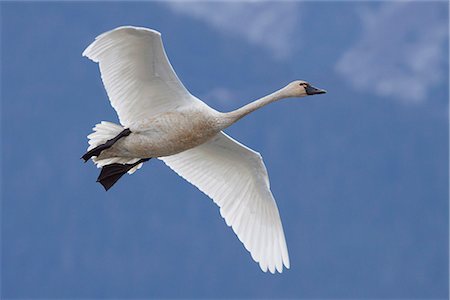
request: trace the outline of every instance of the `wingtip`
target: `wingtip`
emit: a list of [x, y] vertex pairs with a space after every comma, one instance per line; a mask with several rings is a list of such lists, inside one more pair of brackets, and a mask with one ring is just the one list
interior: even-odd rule
[[82, 53], [82, 57], [85, 57], [95, 62], [98, 62], [98, 60], [93, 56], [91, 52], [93, 51], [91, 51], [93, 47], [93, 45], [97, 42], [95, 41], [93, 42], [87, 47], [86, 48]]
[[264, 273], [267, 273], [268, 270], [267, 265], [266, 265], [261, 262], [259, 262], [259, 265], [261, 269]]
[[87, 55], [87, 51], [89, 47], [89, 46], [83, 51], [81, 56], [84, 57], [89, 57]]
[[276, 270], [281, 274], [283, 271], [283, 266], [282, 265], [278, 265], [277, 263], [276, 268]]
[[[259, 265], [261, 269], [264, 273], [268, 273], [268, 272], [272, 274], [276, 274], [277, 272], [281, 274], [283, 273], [283, 267], [279, 267], [275, 265], [270, 265], [270, 266], [259, 263]], [[286, 269], [289, 269], [287, 266]]]
[[160, 37], [161, 35], [162, 34], [158, 31], [154, 29], [143, 27], [136, 26], [130, 25], [123, 25], [125, 26], [120, 26], [108, 32], [112, 32], [122, 30], [130, 30], [143, 31], [159, 35]]
[[111, 35], [109, 34], [114, 34], [121, 31], [133, 34], [133, 33], [140, 32], [136, 34], [153, 34], [158, 36], [161, 37], [161, 33], [159, 31], [152, 29], [144, 27], [141, 27], [129, 25], [124, 25], [126, 26], [120, 26], [96, 36], [95, 40], [82, 52], [82, 57], [86, 57], [90, 59], [95, 62], [99, 62], [98, 61], [95, 54], [91, 52], [97, 52], [93, 49], [95, 48], [97, 43], [105, 37]]
[[286, 262], [284, 262], [284, 265], [286, 269], [290, 269], [290, 264], [289, 260]]

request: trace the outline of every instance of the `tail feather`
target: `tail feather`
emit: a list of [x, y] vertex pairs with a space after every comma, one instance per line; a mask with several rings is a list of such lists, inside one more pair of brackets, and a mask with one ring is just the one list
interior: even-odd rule
[[[92, 133], [88, 135], [89, 142], [89, 146], [87, 150], [92, 152], [85, 156], [87, 159], [95, 148], [103, 144], [117, 136], [125, 129], [122, 126], [111, 122], [103, 121], [100, 123], [95, 125]], [[122, 164], [133, 164], [140, 160], [137, 158], [113, 157], [112, 158], [98, 159], [98, 156], [94, 155], [91, 159], [96, 164], [97, 168], [101, 168], [107, 165], [110, 165], [115, 163]], [[129, 174], [132, 174], [143, 166], [142, 162], [128, 171]]]
[[103, 121], [100, 123], [95, 125], [93, 129], [94, 132], [88, 135], [89, 143], [88, 151], [94, 148], [99, 145], [103, 144], [108, 140], [113, 138], [119, 134], [121, 134], [119, 133], [125, 129], [120, 125], [111, 122]]
[[95, 156], [98, 157], [101, 153], [102, 151], [107, 149], [113, 146], [118, 140], [131, 134], [131, 132], [128, 128], [123, 130], [118, 134], [118, 135], [113, 138], [109, 139], [104, 143], [94, 147], [94, 148], [88, 151], [82, 157], [85, 161], [86, 163], [91, 157]]

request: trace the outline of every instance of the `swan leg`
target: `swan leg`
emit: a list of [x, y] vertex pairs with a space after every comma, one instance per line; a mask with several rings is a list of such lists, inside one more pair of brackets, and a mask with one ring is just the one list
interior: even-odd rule
[[138, 161], [132, 164], [126, 164], [114, 163], [103, 167], [97, 180], [105, 189], [106, 191], [110, 189], [121, 177], [131, 169], [139, 164], [147, 161], [152, 158], [145, 158]]
[[90, 150], [82, 156], [82, 160], [83, 158], [86, 163], [92, 156], [99, 156], [102, 151], [107, 149], [113, 146], [118, 140], [131, 134], [131, 132], [128, 128], [126, 129], [125, 129], [112, 139], [108, 140], [103, 144], [99, 145], [94, 148]]

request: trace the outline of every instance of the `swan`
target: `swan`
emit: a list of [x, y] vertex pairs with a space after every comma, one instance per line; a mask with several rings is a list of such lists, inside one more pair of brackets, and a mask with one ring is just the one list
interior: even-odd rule
[[126, 173], [132, 174], [151, 158], [157, 158], [212, 199], [220, 208], [220, 213], [227, 225], [231, 227], [263, 272], [282, 273], [283, 267], [290, 268], [289, 256], [279, 212], [271, 191], [267, 171], [260, 154], [231, 138], [223, 130], [253, 111], [275, 101], [285, 98], [322, 94], [326, 91], [314, 87], [305, 81], [297, 80], [274, 92], [234, 111], [226, 113], [216, 111], [188, 92], [176, 75], [165, 53], [160, 32], [147, 28], [128, 26], [122, 26], [99, 35], [85, 50], [82, 55], [99, 64], [101, 77], [111, 104], [118, 114], [120, 125], [104, 121], [96, 125], [88, 136], [89, 142], [87, 153], [82, 156], [85, 162], [90, 159], [102, 170], [97, 180], [107, 191]]

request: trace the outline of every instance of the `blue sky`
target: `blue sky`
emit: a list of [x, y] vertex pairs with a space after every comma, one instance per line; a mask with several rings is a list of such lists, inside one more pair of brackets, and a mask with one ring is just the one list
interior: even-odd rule
[[[2, 223], [1, 290], [2, 298], [304, 298], [448, 298], [448, 165], [448, 3], [444, 2], [236, 2], [231, 4], [200, 2], [1, 2]], [[215, 204], [157, 160], [152, 161], [133, 175], [124, 178], [107, 193], [95, 181], [99, 172], [91, 163], [83, 164], [79, 158], [84, 153], [91, 128], [101, 120], [118, 121], [101, 83], [98, 67], [80, 54], [96, 35], [121, 25], [145, 26], [162, 32], [167, 54], [180, 78], [191, 92], [218, 110], [232, 110], [277, 89], [295, 79], [303, 79], [329, 91], [326, 95], [281, 101], [264, 108], [229, 128], [226, 132], [263, 155], [284, 226], [291, 260], [291, 269], [279, 275], [263, 274], [221, 217]]]

